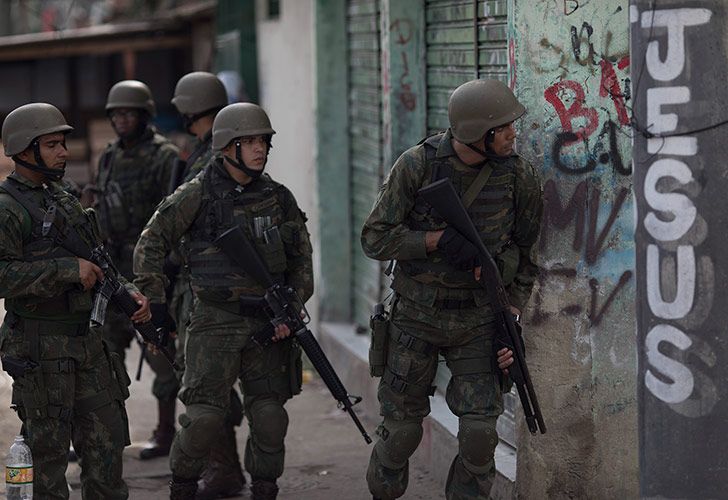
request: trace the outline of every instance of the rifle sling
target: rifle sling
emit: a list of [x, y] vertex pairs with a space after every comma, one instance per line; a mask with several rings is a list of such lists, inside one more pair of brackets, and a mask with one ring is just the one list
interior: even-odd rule
[[[76, 256], [87, 259], [91, 256], [91, 250], [81, 237], [77, 230], [69, 224], [66, 224], [66, 234], [59, 234], [62, 238], [59, 245]], [[17, 202], [27, 210], [31, 218], [37, 222], [42, 223], [45, 216], [45, 212], [32, 202], [28, 197], [9, 182], [6, 180], [0, 183], [0, 187], [13, 197]]]
[[492, 173], [492, 167], [486, 163], [481, 168], [478, 174], [462, 197], [462, 203], [467, 210], [470, 206], [484, 188]]

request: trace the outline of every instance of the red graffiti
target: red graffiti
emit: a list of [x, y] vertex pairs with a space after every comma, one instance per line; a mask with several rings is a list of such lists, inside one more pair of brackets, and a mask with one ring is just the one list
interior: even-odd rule
[[[401, 104], [407, 111], [413, 111], [416, 107], [416, 96], [412, 89], [410, 81], [410, 74], [406, 50], [404, 48], [401, 52], [403, 70], [398, 80], [399, 88], [397, 93]], [[390, 31], [397, 35], [396, 43], [403, 46], [408, 44], [412, 40], [413, 34], [413, 22], [409, 19], [396, 19], [390, 26]]]
[[[620, 87], [619, 80], [614, 69], [613, 64], [605, 59], [601, 59], [600, 63], [602, 74], [600, 86], [600, 97], [606, 97], [609, 95], [613, 102], [616, 109], [619, 122], [622, 125], [628, 125], [630, 121], [627, 109], [625, 104], [624, 95]], [[618, 63], [623, 64], [624, 59]]]
[[[581, 141], [590, 136], [597, 129], [599, 122], [599, 118], [597, 110], [592, 108], [584, 107], [585, 97], [585, 93], [582, 87], [578, 82], [570, 80], [565, 80], [557, 83], [546, 89], [544, 93], [545, 99], [553, 105], [561, 122], [564, 132], [574, 132], [575, 136], [573, 140], [569, 141], [569, 144]], [[560, 96], [562, 93], [569, 91], [574, 93], [573, 101], [567, 110]], [[586, 120], [586, 124], [575, 131], [573, 129], [573, 120], [577, 118], [582, 118]]]

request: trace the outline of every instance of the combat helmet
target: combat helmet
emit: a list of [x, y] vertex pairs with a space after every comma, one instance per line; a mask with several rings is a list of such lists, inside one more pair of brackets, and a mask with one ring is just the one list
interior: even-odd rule
[[259, 106], [252, 103], [234, 103], [223, 108], [217, 115], [213, 123], [212, 134], [212, 150], [219, 151], [223, 149], [233, 140], [240, 137], [264, 135], [272, 135], [276, 133], [272, 128], [267, 113]]
[[61, 132], [65, 134], [71, 132], [74, 128], [68, 125], [62, 113], [55, 106], [45, 103], [30, 103], [17, 108], [8, 115], [2, 125], [2, 139], [6, 156], [12, 157], [27, 149], [38, 137], [49, 134]]
[[171, 101], [181, 115], [195, 116], [203, 114], [213, 110], [220, 109], [226, 106], [228, 102], [227, 94], [225, 88], [219, 78], [212, 73], [204, 72], [193, 72], [185, 75], [179, 80], [176, 86], [173, 99]]
[[156, 109], [152, 94], [149, 88], [145, 83], [135, 80], [124, 80], [113, 85], [108, 94], [106, 108], [107, 113], [116, 108], [123, 108], [140, 109], [146, 111], [151, 118], [156, 115]]
[[[65, 172], [65, 168], [51, 168], [46, 165], [41, 155], [38, 138], [45, 135], [57, 133], [67, 134], [73, 130], [67, 123], [63, 115], [55, 106], [45, 103], [30, 103], [15, 109], [5, 119], [1, 131], [5, 155], [12, 158], [16, 163], [29, 169], [40, 173], [54, 180], [60, 180]], [[35, 164], [25, 161], [17, 156], [31, 146], [35, 159]]]
[[453, 137], [464, 144], [472, 144], [477, 142], [485, 136], [487, 132], [497, 127], [510, 123], [519, 118], [525, 113], [526, 109], [517, 99], [511, 90], [502, 81], [491, 79], [477, 79], [463, 84], [454, 90], [449, 101], [448, 112], [451, 129]]

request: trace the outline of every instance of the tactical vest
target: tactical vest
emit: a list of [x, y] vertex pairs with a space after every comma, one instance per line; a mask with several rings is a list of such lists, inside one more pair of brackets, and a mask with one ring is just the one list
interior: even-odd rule
[[[515, 269], [508, 273], [503, 273], [504, 269], [502, 259], [503, 255], [511, 246], [511, 237], [515, 221], [515, 201], [514, 192], [516, 157], [500, 161], [489, 161], [488, 166], [493, 169], [485, 186], [478, 194], [468, 208], [468, 212], [483, 241], [504, 275], [503, 279], [506, 286], [513, 280]], [[474, 280], [472, 271], [459, 271], [448, 263], [443, 252], [436, 250], [423, 259], [415, 259], [398, 261], [395, 271], [395, 286], [399, 272], [422, 285], [458, 289], [477, 289], [481, 286]], [[436, 158], [436, 151], [443, 137], [442, 133], [429, 138], [424, 142], [426, 165], [425, 185], [443, 178], [450, 178], [457, 193], [462, 196], [477, 176], [480, 169], [473, 168], [471, 172], [453, 168], [450, 162], [450, 157]], [[418, 197], [405, 223], [410, 229], [418, 231], [435, 231], [444, 229], [447, 225], [426, 202]]]
[[266, 289], [235, 265], [213, 242], [218, 236], [235, 225], [239, 225], [254, 244], [275, 279], [282, 280], [287, 264], [284, 246], [277, 229], [284, 221], [283, 197], [285, 189], [266, 174], [243, 187], [227, 175], [219, 158], [206, 166], [202, 174], [202, 198], [199, 212], [190, 229], [186, 248], [193, 290], [200, 300], [217, 303], [236, 303], [240, 296], [263, 296]]
[[129, 150], [124, 150], [117, 141], [105, 151], [101, 161], [96, 184], [102, 193], [98, 208], [101, 229], [103, 237], [116, 245], [134, 245], [157, 205], [165, 195], [166, 186], [159, 185], [159, 168], [157, 156], [161, 146], [168, 142], [166, 138], [149, 129], [135, 146]]
[[[59, 245], [69, 231], [69, 226], [74, 228], [89, 247], [96, 247], [98, 234], [94, 231], [95, 223], [93, 211], [84, 211], [76, 198], [56, 185], [52, 185], [47, 189], [33, 189], [10, 178], [7, 181], [47, 214], [56, 213], [53, 217], [46, 215], [46, 221], [39, 221], [30, 216], [31, 232], [23, 241], [23, 261], [30, 262], [66, 257], [77, 257]], [[69, 284], [69, 290], [61, 295], [52, 298], [33, 296], [5, 299], [5, 309], [21, 317], [50, 319], [59, 318], [66, 320], [88, 321], [88, 315], [92, 307], [93, 291], [84, 291]], [[15, 198], [14, 194], [0, 186], [0, 190]], [[15, 199], [22, 205], [22, 201]]]

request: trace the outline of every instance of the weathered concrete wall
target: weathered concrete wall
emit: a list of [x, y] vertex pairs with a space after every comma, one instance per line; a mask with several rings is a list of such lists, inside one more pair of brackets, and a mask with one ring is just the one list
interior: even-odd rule
[[[318, 205], [316, 184], [315, 151], [315, 142], [314, 37], [313, 26], [314, 0], [283, 0], [280, 7], [280, 17], [272, 20], [262, 19], [267, 10], [260, 0], [256, 5], [256, 12], [259, 18], [256, 23], [260, 96], [260, 104], [267, 112], [276, 131], [267, 169], [274, 179], [285, 184], [293, 193], [300, 207], [309, 217], [308, 227], [314, 246], [314, 264], [318, 267]], [[318, 303], [316, 294], [307, 304], [310, 313], [317, 319]], [[319, 276], [317, 268], [314, 275]]]
[[526, 342], [529, 361], [548, 429], [546, 436], [531, 436], [521, 428], [518, 450], [517, 489], [520, 498], [635, 498], [638, 487], [635, 324], [634, 317], [634, 255], [629, 110], [629, 25], [627, 0], [580, 1], [574, 0], [513, 0], [509, 47], [511, 82], [529, 112], [519, 123], [519, 151], [536, 165], [544, 179], [545, 211], [541, 243], [541, 276], [531, 301]]
[[725, 83], [728, 76], [726, 65], [726, 3], [721, 0], [671, 0], [658, 2], [634, 1], [631, 10], [634, 73], [642, 76], [634, 83], [636, 129], [649, 131], [652, 135], [636, 135], [634, 152], [637, 223], [636, 243], [639, 365], [640, 457], [640, 490], [642, 498], [725, 498], [728, 479], [728, 456], [725, 452], [728, 406], [725, 389], [727, 375], [725, 326], [728, 268], [725, 264], [726, 246], [726, 178], [725, 159], [727, 154]]

